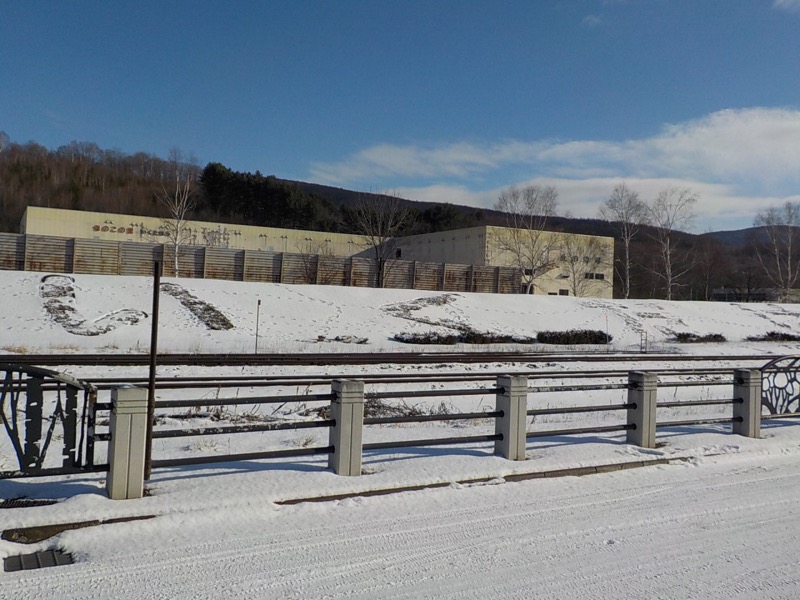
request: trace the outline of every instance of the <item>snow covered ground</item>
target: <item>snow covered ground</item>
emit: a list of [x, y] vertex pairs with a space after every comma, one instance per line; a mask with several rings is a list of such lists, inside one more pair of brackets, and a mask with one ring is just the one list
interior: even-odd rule
[[[726, 426], [682, 427], [659, 432], [657, 449], [645, 450], [625, 444], [622, 433], [531, 440], [525, 462], [510, 462], [493, 455], [491, 444], [366, 452], [363, 477], [337, 477], [326, 469], [326, 457], [234, 463], [154, 471], [145, 499], [113, 502], [105, 498], [102, 476], [0, 481], [0, 498], [54, 498], [57, 505], [0, 510], [0, 529], [149, 515], [156, 518], [73, 530], [31, 546], [0, 540], [0, 557], [57, 547], [74, 554], [75, 565], [26, 572], [0, 573], [0, 598], [495, 598], [798, 598], [795, 558], [800, 548], [797, 494], [800, 472], [800, 422], [775, 420], [765, 424], [759, 441], [733, 436]], [[254, 284], [178, 279], [161, 298], [159, 349], [174, 352], [253, 352], [258, 311], [259, 352], [323, 352], [386, 351], [386, 365], [367, 367], [250, 368], [203, 370], [203, 374], [321, 374], [354, 377], [369, 372], [495, 372], [520, 369], [520, 365], [404, 367], [391, 364], [391, 351], [438, 349], [397, 343], [392, 337], [403, 332], [451, 332], [463, 328], [532, 337], [540, 330], [597, 329], [611, 333], [615, 350], [639, 350], [646, 339], [649, 350], [732, 355], [750, 353], [797, 354], [798, 343], [749, 342], [745, 338], [776, 331], [800, 334], [800, 306], [605, 300]], [[148, 278], [0, 272], [5, 299], [0, 338], [0, 360], [18, 353], [97, 352], [145, 352], [149, 341], [152, 288]], [[265, 435], [160, 442], [153, 454], [177, 456], [326, 443], [324, 433]], [[514, 475], [654, 459], [673, 459], [669, 464], [597, 475], [511, 482]], [[373, 427], [370, 440], [453, 435], [451, 426], [431, 425]], [[430, 484], [442, 487], [378, 497], [354, 497], [321, 503], [281, 504], [285, 500]], [[67, 372], [83, 378], [145, 375], [137, 369], [75, 368]], [[725, 335], [727, 344], [678, 344], [671, 340], [677, 332]], [[581, 404], [623, 401], [624, 390], [585, 393], [568, 401]], [[459, 410], [483, 410], [494, 402], [491, 395], [446, 399]], [[455, 425], [461, 436], [490, 432], [488, 421]], [[688, 388], [701, 397], [726, 394], [724, 388]], [[159, 376], [191, 374], [184, 368], [162, 367]], [[532, 427], [564, 427], [564, 421], [539, 419]], [[585, 368], [556, 362], [541, 369]]]

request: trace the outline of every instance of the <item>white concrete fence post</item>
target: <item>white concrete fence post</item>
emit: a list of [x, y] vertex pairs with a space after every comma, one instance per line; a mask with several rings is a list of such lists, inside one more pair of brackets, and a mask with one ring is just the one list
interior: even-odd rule
[[362, 459], [362, 446], [364, 411], [364, 381], [334, 380], [332, 384], [332, 392], [335, 397], [331, 404], [331, 417], [336, 423], [330, 427], [329, 444], [335, 449], [329, 456], [329, 466], [337, 475], [354, 476], [361, 475]]
[[656, 419], [657, 377], [655, 373], [637, 372], [629, 372], [628, 404], [635, 405], [627, 409], [628, 424], [633, 424], [635, 428], [627, 430], [626, 442], [645, 448], [654, 448], [656, 439]]
[[760, 370], [736, 369], [734, 373], [733, 403], [733, 433], [746, 437], [759, 438], [761, 426], [761, 409], [762, 375]]
[[503, 416], [496, 418], [495, 434], [502, 434], [503, 439], [495, 441], [495, 453], [510, 460], [526, 460], [526, 446], [527, 394], [527, 378], [523, 376], [514, 376], [504, 375], [497, 378], [496, 411], [503, 411]]
[[110, 429], [111, 439], [109, 443], [108, 456], [110, 466], [106, 487], [110, 500], [142, 498], [144, 491], [144, 476], [147, 423], [148, 413], [147, 388], [124, 387], [111, 390], [112, 407], [110, 421]]

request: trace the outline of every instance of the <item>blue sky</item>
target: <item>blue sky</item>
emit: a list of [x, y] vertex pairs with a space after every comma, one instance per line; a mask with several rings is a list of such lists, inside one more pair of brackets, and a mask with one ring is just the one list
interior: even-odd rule
[[5, 0], [0, 21], [0, 128], [16, 142], [36, 141], [52, 149], [76, 139], [127, 152], [144, 151], [163, 156], [174, 146], [196, 155], [201, 165], [215, 160], [235, 169], [368, 191], [390, 191], [409, 198], [491, 207], [503, 187], [532, 183], [553, 184], [559, 188], [561, 213], [592, 218], [615, 184], [623, 180], [647, 201], [667, 186], [691, 187], [699, 196], [694, 232], [751, 226], [754, 214], [767, 206], [800, 199], [800, 0], [538, 0], [493, 2], [461, 0], [281, 1], [46, 2]]

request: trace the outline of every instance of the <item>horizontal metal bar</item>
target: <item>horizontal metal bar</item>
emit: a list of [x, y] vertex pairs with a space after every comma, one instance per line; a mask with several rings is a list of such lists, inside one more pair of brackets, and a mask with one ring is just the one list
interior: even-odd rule
[[659, 422], [656, 423], [657, 428], [696, 425], [721, 424], [739, 422], [744, 420], [740, 417], [735, 418], [725, 418], [709, 419], [691, 420], [681, 421]]
[[744, 401], [740, 398], [735, 399], [711, 399], [705, 400], [685, 401], [663, 402], [657, 402], [657, 408], [671, 408], [691, 406], [731, 405], [735, 404], [739, 404]]
[[551, 408], [543, 409], [534, 409], [528, 410], [526, 414], [529, 416], [553, 415], [564, 414], [598, 412], [624, 410], [630, 408], [635, 408], [635, 404], [624, 403], [624, 404], [572, 407]]
[[430, 415], [387, 417], [380, 417], [364, 418], [364, 425], [373, 425], [397, 423], [433, 422], [438, 421], [467, 420], [502, 417], [504, 411], [494, 411], [490, 412], [454, 413], [450, 414]]
[[681, 387], [702, 387], [725, 386], [730, 386], [736, 383], [732, 380], [716, 381], [698, 381], [676, 382], [666, 382], [658, 381], [658, 387], [672, 387], [676, 388]]
[[78, 467], [64, 467], [44, 468], [33, 471], [13, 470], [15, 471], [0, 471], [0, 480], [34, 477], [56, 476], [86, 473], [106, 472], [110, 468], [108, 464], [96, 464], [92, 466]]
[[482, 388], [480, 389], [433, 390], [417, 390], [401, 392], [369, 392], [365, 394], [365, 399], [392, 399], [413, 398], [436, 397], [463, 396], [488, 395], [495, 395], [503, 388]]
[[635, 425], [631, 424], [624, 424], [615, 426], [604, 426], [555, 430], [528, 432], [526, 434], [526, 439], [548, 437], [570, 435], [575, 435], [591, 433], [600, 433], [624, 431], [635, 429]]
[[288, 430], [294, 430], [331, 427], [336, 424], [334, 420], [320, 421], [278, 422], [259, 424], [238, 425], [214, 427], [207, 427], [191, 429], [177, 429], [159, 430], [153, 431], [152, 438], [171, 438], [242, 433]]
[[551, 386], [529, 387], [527, 392], [540, 393], [578, 391], [613, 390], [622, 389], [628, 389], [629, 385], [626, 383], [621, 383], [619, 384], [598, 384], [594, 385], [590, 384], [583, 385], [563, 386]]
[[336, 397], [332, 394], [309, 394], [307, 395], [278, 396], [236, 398], [215, 398], [183, 400], [174, 400], [160, 401], [156, 402], [156, 408], [188, 408], [200, 406], [229, 406], [240, 405], [273, 404], [296, 402], [331, 401]]
[[377, 443], [363, 444], [363, 450], [378, 450], [398, 448], [431, 446], [446, 445], [456, 445], [473, 443], [478, 442], [497, 441], [503, 439], [502, 434], [460, 437], [442, 438], [415, 440], [407, 440], [391, 442], [381, 442]]
[[160, 468], [218, 463], [279, 458], [299, 457], [333, 453], [334, 449], [332, 445], [324, 447], [300, 448], [295, 449], [224, 455], [212, 456], [204, 456], [175, 459], [152, 460], [152, 468]]
[[766, 420], [786, 418], [800, 418], [800, 411], [795, 413], [790, 413], [772, 414], [762, 415], [762, 420]]

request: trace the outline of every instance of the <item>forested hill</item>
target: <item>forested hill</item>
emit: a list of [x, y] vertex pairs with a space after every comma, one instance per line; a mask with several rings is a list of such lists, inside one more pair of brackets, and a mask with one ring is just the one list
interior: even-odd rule
[[[157, 197], [173, 187], [176, 171], [194, 173], [196, 204], [189, 218], [263, 226], [348, 232], [353, 230], [349, 212], [357, 201], [377, 195], [305, 182], [291, 181], [259, 173], [237, 172], [219, 163], [210, 163], [202, 169], [178, 152], [172, 152], [168, 160], [143, 152], [126, 154], [116, 150], [105, 150], [90, 142], [73, 142], [52, 150], [34, 142], [22, 144], [13, 143], [0, 133], [0, 232], [17, 232], [26, 205], [163, 217], [168, 213]], [[411, 214], [405, 234], [426, 233], [480, 225], [504, 225], [502, 213], [493, 210], [402, 199]], [[595, 219], [581, 220], [557, 218], [552, 221], [554, 227], [577, 233], [614, 235], [607, 223]]]
[[[34, 142], [16, 144], [0, 131], [0, 232], [16, 232], [27, 205], [162, 217], [170, 217], [159, 196], [175, 191], [176, 172], [192, 181], [194, 206], [187, 218], [199, 220], [324, 231], [359, 233], [353, 204], [374, 199], [376, 195], [304, 182], [289, 181], [259, 173], [237, 172], [217, 162], [202, 167], [174, 150], [166, 160], [145, 152], [127, 154], [114, 150], [103, 150], [93, 143], [75, 142], [50, 150]], [[752, 245], [756, 235], [749, 232], [723, 232], [698, 236], [675, 232], [671, 251], [682, 280], [675, 293], [682, 298], [709, 298], [714, 287], [743, 289], [742, 298], [770, 283]], [[427, 233], [481, 225], [505, 225], [504, 215], [493, 210], [451, 205], [400, 200], [411, 213], [399, 235]], [[631, 246], [632, 297], [662, 297], [664, 292], [661, 259], [654, 229], [643, 227]], [[615, 236], [618, 232], [613, 224], [597, 219], [551, 218], [547, 227], [572, 233]], [[623, 256], [621, 241], [617, 239], [616, 258]]]

